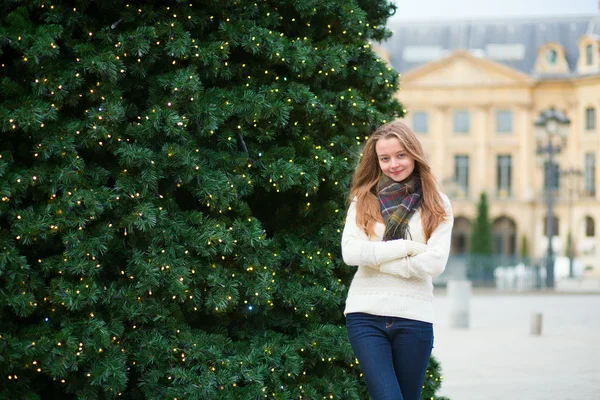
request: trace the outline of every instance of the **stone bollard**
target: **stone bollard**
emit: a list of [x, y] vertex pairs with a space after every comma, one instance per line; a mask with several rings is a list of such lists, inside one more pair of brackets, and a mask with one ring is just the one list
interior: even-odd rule
[[472, 285], [471, 281], [467, 280], [449, 280], [447, 286], [447, 292], [450, 302], [449, 316], [450, 320], [450, 328], [469, 328], [470, 298], [471, 297]]
[[542, 331], [542, 313], [533, 313], [531, 316], [531, 322], [530, 331], [531, 335], [540, 336]]

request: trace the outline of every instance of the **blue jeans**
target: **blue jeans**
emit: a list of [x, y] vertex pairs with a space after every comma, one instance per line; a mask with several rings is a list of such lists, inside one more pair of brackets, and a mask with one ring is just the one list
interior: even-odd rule
[[402, 318], [378, 316], [364, 313], [349, 313], [346, 317], [346, 322], [348, 337], [354, 352], [358, 360], [370, 394], [373, 400], [419, 400], [426, 371], [433, 346], [433, 325], [426, 322]]

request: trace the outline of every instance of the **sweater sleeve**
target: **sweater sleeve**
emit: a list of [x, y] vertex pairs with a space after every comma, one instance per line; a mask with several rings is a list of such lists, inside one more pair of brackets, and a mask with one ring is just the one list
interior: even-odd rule
[[380, 264], [380, 272], [399, 276], [405, 278], [409, 278], [414, 276], [418, 276], [423, 274], [422, 272], [414, 268], [411, 262], [411, 257], [407, 256], [401, 258], [388, 261], [384, 262]]
[[441, 275], [445, 269], [449, 257], [452, 231], [454, 219], [450, 202], [446, 196], [442, 194], [446, 213], [446, 220], [437, 227], [432, 234], [427, 243], [427, 250], [424, 252], [411, 258], [411, 263], [414, 269], [434, 277]]
[[400, 276], [405, 278], [422, 276], [425, 274], [433, 277], [438, 276], [444, 271], [449, 256], [451, 235], [453, 224], [453, 215], [449, 199], [444, 195], [442, 195], [447, 216], [445, 221], [440, 224], [432, 234], [427, 243], [427, 248], [424, 252], [414, 256], [397, 259], [384, 262], [380, 265], [380, 271], [386, 273]]
[[379, 265], [384, 262], [394, 259], [407, 256], [407, 251], [403, 240], [377, 241], [370, 241], [365, 232], [356, 225], [356, 201], [353, 201], [349, 207], [347, 216], [342, 236], [342, 256], [344, 261], [347, 265], [358, 266], [367, 266], [379, 270]]

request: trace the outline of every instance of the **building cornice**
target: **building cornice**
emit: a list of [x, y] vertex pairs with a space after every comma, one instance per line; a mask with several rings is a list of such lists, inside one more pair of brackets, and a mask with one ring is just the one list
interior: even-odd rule
[[[490, 60], [474, 56], [466, 50], [456, 50], [443, 59], [428, 63], [406, 72], [401, 75], [401, 80], [405, 85], [417, 80], [421, 77], [450, 65], [454, 60], [461, 59], [465, 59], [486, 69], [494, 71], [513, 80], [514, 82], [498, 84], [492, 84], [487, 86], [521, 86], [533, 83], [533, 79], [529, 76], [517, 70]], [[459, 86], [457, 85], [448, 84], [452, 86]]]

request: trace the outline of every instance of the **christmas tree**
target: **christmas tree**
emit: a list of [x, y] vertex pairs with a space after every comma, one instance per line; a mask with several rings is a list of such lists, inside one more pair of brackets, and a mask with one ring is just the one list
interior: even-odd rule
[[492, 227], [488, 215], [488, 205], [486, 193], [481, 192], [480, 200], [477, 206], [477, 215], [471, 235], [471, 240], [469, 262], [469, 269], [468, 274], [471, 279], [477, 280], [481, 280], [488, 283], [494, 283], [493, 277], [494, 261], [492, 257], [493, 253], [492, 240]]
[[[355, 269], [342, 264], [339, 247], [349, 181], [364, 139], [374, 127], [405, 112], [393, 95], [398, 89], [398, 74], [375, 55], [368, 44], [390, 36], [384, 25], [396, 7], [383, 0], [273, 1], [206, 0], [202, 2], [40, 1], [11, 0], [0, 11], [0, 239], [3, 247], [0, 257], [0, 399], [95, 399], [110, 398], [151, 399], [270, 399], [367, 398], [366, 389], [346, 337], [342, 312], [347, 286]], [[433, 359], [425, 387], [429, 399], [439, 387], [439, 367]]]

